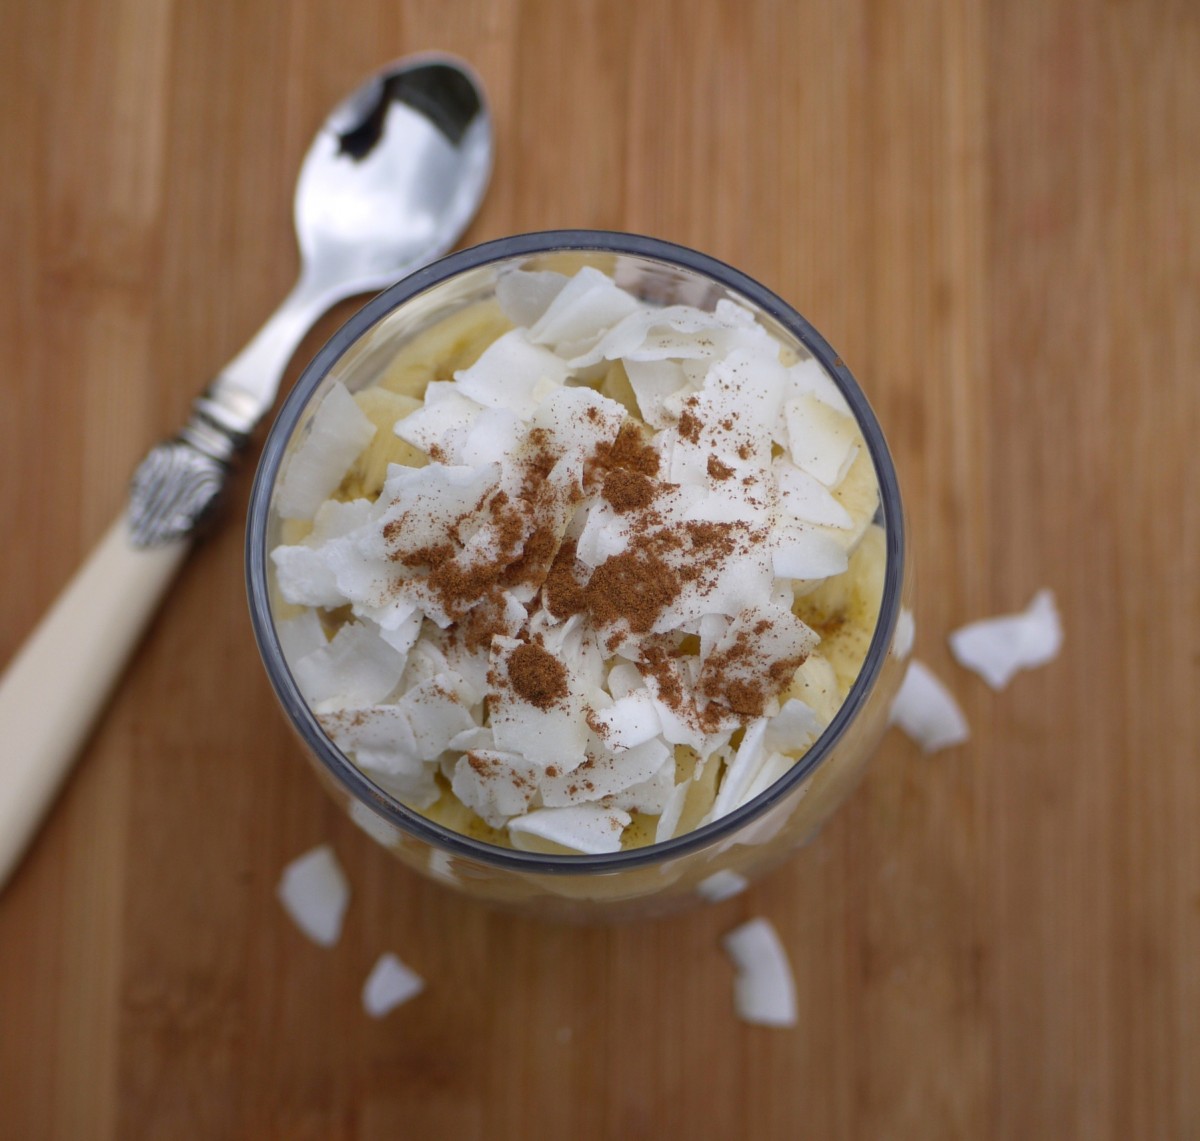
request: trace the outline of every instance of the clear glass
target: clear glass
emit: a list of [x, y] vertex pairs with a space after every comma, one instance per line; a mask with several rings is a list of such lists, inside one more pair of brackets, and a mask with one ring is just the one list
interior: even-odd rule
[[[415, 273], [375, 298], [347, 323], [314, 358], [284, 404], [265, 445], [252, 491], [247, 538], [247, 578], [253, 630], [270, 680], [322, 783], [359, 825], [400, 860], [437, 881], [494, 904], [552, 918], [598, 920], [638, 918], [667, 913], [720, 894], [722, 888], [759, 875], [813, 837], [856, 784], [887, 723], [888, 710], [904, 669], [900, 613], [911, 606], [901, 501], [894, 467], [876, 417], [842, 360], [802, 316], [762, 285], [717, 260], [686, 248], [641, 236], [599, 231], [556, 231], [501, 239], [449, 256]], [[487, 844], [438, 825], [375, 786], [325, 735], [300, 693], [283, 656], [273, 618], [273, 586], [268, 555], [280, 538], [273, 498], [282, 461], [331, 384], [340, 380], [352, 393], [372, 384], [406, 341], [462, 307], [491, 297], [500, 272], [513, 268], [574, 270], [585, 263], [606, 271], [631, 293], [658, 304], [686, 303], [710, 310], [725, 297], [754, 310], [760, 321], [801, 357], [814, 357], [841, 388], [862, 430], [879, 480], [880, 504], [876, 519], [886, 536], [886, 567], [879, 617], [862, 670], [833, 721], [796, 765], [764, 793], [719, 820], [663, 843], [602, 855], [551, 856]]]

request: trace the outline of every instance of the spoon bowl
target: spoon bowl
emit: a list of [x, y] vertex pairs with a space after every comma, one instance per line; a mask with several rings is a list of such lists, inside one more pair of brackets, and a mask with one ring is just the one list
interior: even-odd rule
[[466, 65], [448, 56], [424, 55], [407, 58], [376, 73], [334, 108], [312, 142], [300, 170], [294, 201], [294, 224], [302, 262], [297, 286], [246, 349], [226, 367], [218, 383], [250, 393], [263, 408], [272, 402], [280, 375], [304, 333], [333, 302], [358, 294], [378, 291], [452, 248], [477, 212], [490, 178], [493, 144], [491, 118], [482, 88]]
[[378, 73], [334, 108], [311, 145], [301, 169], [295, 197], [295, 227], [306, 273], [321, 281], [353, 283], [356, 293], [383, 289], [409, 268], [448, 252], [476, 212], [489, 179], [492, 150], [491, 120], [481, 89], [462, 65], [445, 57], [419, 57]]

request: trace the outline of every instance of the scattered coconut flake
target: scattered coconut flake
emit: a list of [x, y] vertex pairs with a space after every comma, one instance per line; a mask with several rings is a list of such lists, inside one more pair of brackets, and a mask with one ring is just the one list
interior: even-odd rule
[[1063, 637], [1061, 622], [1052, 590], [1044, 588], [1038, 591], [1024, 612], [975, 621], [949, 634], [950, 647], [957, 661], [978, 674], [994, 689], [1003, 689], [1018, 670], [1042, 666], [1054, 659], [1060, 651]]
[[365, 982], [362, 993], [362, 1001], [365, 1012], [372, 1018], [381, 1018], [397, 1007], [413, 998], [425, 988], [425, 981], [391, 952], [384, 952], [376, 962]]
[[969, 737], [969, 730], [964, 714], [950, 692], [925, 665], [916, 659], [912, 659], [892, 705], [890, 720], [896, 724], [928, 753], [965, 742]]
[[915, 618], [912, 610], [906, 607], [902, 607], [898, 615], [891, 648], [892, 655], [898, 659], [903, 660], [911, 653], [915, 639]]
[[310, 519], [338, 486], [349, 467], [374, 436], [376, 427], [341, 382], [336, 382], [322, 400], [310, 420], [307, 433], [289, 459], [277, 491], [276, 508], [282, 518]]
[[316, 943], [326, 947], [334, 945], [340, 936], [344, 916], [349, 900], [349, 885], [330, 845], [321, 844], [289, 863], [284, 869], [277, 891], [277, 897], [300, 930]]
[[735, 966], [734, 996], [735, 1008], [740, 1018], [749, 1023], [777, 1027], [791, 1027], [797, 1024], [797, 1009], [795, 987], [789, 960], [773, 925], [766, 918], [756, 918], [732, 930], [723, 937], [722, 944]]
[[718, 902], [736, 896], [748, 888], [749, 882], [745, 877], [729, 869], [722, 869], [702, 880], [696, 887], [697, 893], [709, 902]]

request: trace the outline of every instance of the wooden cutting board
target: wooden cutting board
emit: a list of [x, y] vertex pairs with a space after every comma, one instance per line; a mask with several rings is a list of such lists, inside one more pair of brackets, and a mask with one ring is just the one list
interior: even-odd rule
[[[416, 49], [451, 49], [477, 66], [493, 99], [499, 148], [493, 187], [469, 241], [564, 225], [638, 230], [699, 247], [750, 272], [805, 312], [858, 374], [890, 436], [903, 478], [920, 580], [917, 653], [951, 685], [972, 721], [970, 744], [930, 757], [893, 734], [862, 787], [812, 846], [744, 896], [664, 923], [609, 929], [559, 928], [491, 913], [403, 870], [335, 809], [311, 777], [271, 698], [250, 637], [241, 577], [246, 471], [228, 521], [190, 560], [41, 836], [0, 901], [0, 1136], [7, 1138], [640, 1138], [1200, 1138], [1200, 515], [1200, 8], [1187, 0], [1117, 4], [1065, 0], [622, 2], [224, 0], [9, 0], [0, 39], [2, 285], [0, 659], [8, 659], [121, 504], [126, 477], [148, 444], [178, 427], [197, 389], [249, 339], [296, 273], [288, 207], [298, 162], [326, 109], [370, 69]], [[944, 635], [965, 620], [1023, 607], [1040, 586], [1056, 591], [1067, 631], [1062, 657], [997, 694], [951, 662]], [[795, 967], [801, 1025], [783, 1032], [738, 1023], [720, 934], [760, 914], [778, 927]], [[325, 951], [303, 940], [273, 899], [284, 862], [322, 840], [337, 849], [355, 893], [340, 944]], [[380, 1022], [361, 1013], [360, 986], [380, 952], [392, 949], [429, 981], [426, 993]], [[314, 331], [292, 365], [290, 380], [352, 305]]]

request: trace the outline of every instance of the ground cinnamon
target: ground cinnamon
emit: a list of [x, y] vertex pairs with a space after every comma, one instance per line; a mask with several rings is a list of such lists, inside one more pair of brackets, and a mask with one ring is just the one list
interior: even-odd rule
[[546, 710], [569, 695], [569, 681], [566, 667], [552, 654], [537, 644], [525, 643], [513, 651], [508, 662], [508, 677], [514, 691], [518, 697], [539, 709]]

